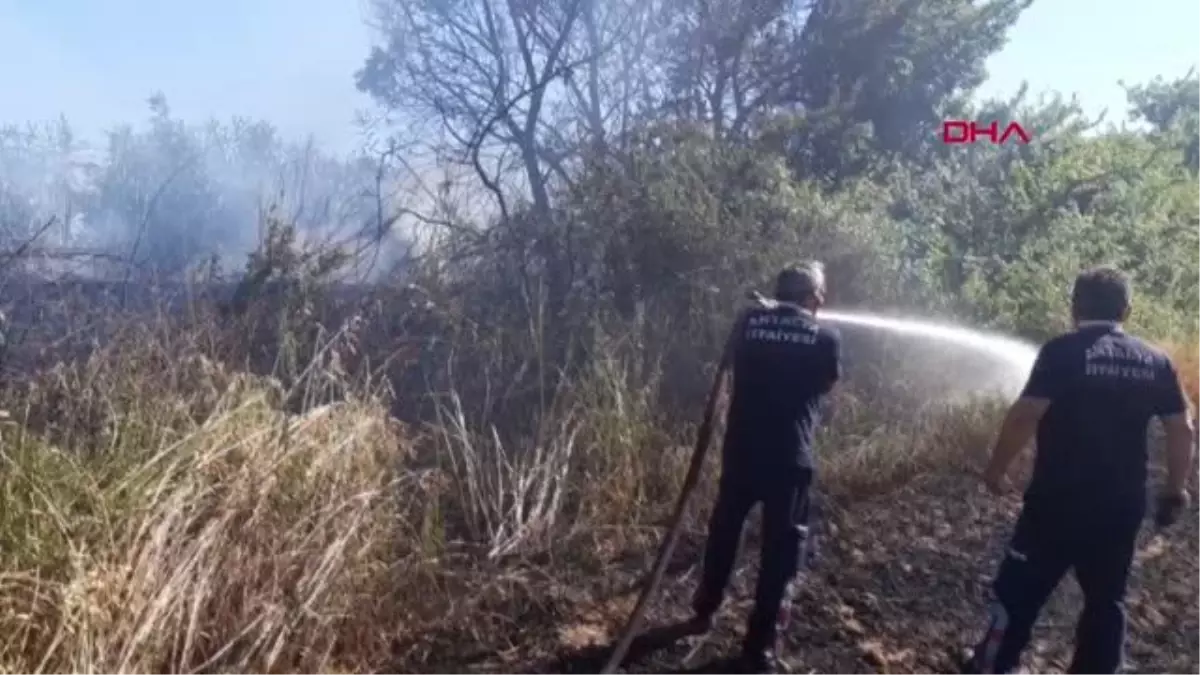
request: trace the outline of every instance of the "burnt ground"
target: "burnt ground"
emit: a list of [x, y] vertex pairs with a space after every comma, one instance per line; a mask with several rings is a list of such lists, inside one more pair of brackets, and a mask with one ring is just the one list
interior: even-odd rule
[[[826, 507], [815, 564], [798, 591], [784, 657], [792, 672], [955, 672], [954, 654], [982, 631], [988, 586], [1019, 505], [1018, 495], [998, 499], [983, 492], [969, 475], [924, 476], [885, 495], [848, 505]], [[1200, 667], [1196, 510], [1193, 506], [1167, 537], [1154, 537], [1148, 526], [1143, 531], [1140, 551], [1131, 580], [1127, 672], [1197, 672]], [[445, 652], [420, 667], [443, 672], [598, 672], [637, 595], [637, 572], [613, 570], [609, 574], [619, 589], [600, 602], [593, 593], [548, 615], [520, 617], [508, 648], [488, 649], [487, 653]], [[756, 521], [748, 532], [734, 586], [712, 632], [705, 636], [636, 644], [624, 672], [729, 672], [752, 597], [757, 555]], [[1023, 665], [1033, 672], [1063, 672], [1069, 659], [1080, 593], [1068, 574], [1043, 612]], [[648, 630], [669, 633], [669, 626], [686, 618], [699, 567], [702, 532], [693, 531], [681, 542], [671, 572], [643, 624]]]

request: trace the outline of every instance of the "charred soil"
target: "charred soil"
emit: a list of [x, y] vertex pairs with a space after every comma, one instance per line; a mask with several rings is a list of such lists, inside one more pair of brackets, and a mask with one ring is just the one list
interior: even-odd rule
[[[815, 562], [798, 589], [783, 657], [791, 672], [955, 672], [957, 654], [983, 630], [989, 584], [1020, 505], [1019, 494], [997, 499], [984, 493], [969, 475], [948, 473], [921, 477], [891, 491], [849, 504], [827, 502], [819, 529]], [[453, 649], [451, 635], [416, 662], [406, 659], [396, 667], [447, 672], [598, 672], [637, 595], [638, 565], [611, 566], [604, 585], [557, 602], [552, 611], [532, 613], [518, 620], [505, 648], [469, 653]], [[1197, 563], [1198, 531], [1195, 508], [1164, 536], [1156, 536], [1148, 525], [1143, 531], [1128, 598], [1127, 670], [1134, 672], [1195, 672], [1200, 666]], [[750, 608], [757, 565], [756, 519], [750, 521], [730, 595], [711, 632], [703, 636], [674, 636], [672, 626], [686, 619], [700, 564], [703, 529], [694, 526], [679, 546], [672, 569], [644, 622], [647, 637], [635, 643], [624, 672], [729, 672]], [[1063, 672], [1069, 659], [1080, 595], [1069, 574], [1043, 611], [1023, 664], [1034, 672]]]

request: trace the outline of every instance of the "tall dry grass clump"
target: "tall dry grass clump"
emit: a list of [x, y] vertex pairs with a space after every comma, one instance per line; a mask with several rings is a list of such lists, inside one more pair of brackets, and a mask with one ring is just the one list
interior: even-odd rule
[[9, 672], [245, 671], [323, 671], [349, 655], [351, 667], [366, 660], [378, 663], [387, 647], [382, 613], [395, 616], [397, 583], [412, 584], [400, 568], [420, 539], [404, 528], [422, 518], [411, 510], [424, 508], [421, 475], [401, 471], [406, 445], [384, 407], [368, 398], [352, 398], [293, 416], [278, 405], [285, 393], [270, 379], [230, 373], [197, 354], [155, 374], [142, 369], [118, 348], [48, 374], [27, 390], [26, 408], [31, 419], [53, 390], [63, 397], [104, 394], [108, 412], [93, 419], [108, 437], [105, 445], [85, 452], [47, 440], [71, 434], [38, 434], [22, 423], [9, 426], [0, 438], [0, 603], [0, 668]]

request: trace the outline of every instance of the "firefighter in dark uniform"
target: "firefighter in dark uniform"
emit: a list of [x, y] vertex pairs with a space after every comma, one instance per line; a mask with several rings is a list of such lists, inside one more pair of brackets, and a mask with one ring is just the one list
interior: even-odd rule
[[1040, 351], [1021, 397], [1008, 411], [983, 479], [995, 494], [1007, 490], [1006, 470], [1036, 432], [1036, 455], [1021, 514], [994, 583], [994, 598], [988, 629], [965, 662], [967, 672], [1005, 673], [1015, 670], [1042, 605], [1068, 570], [1073, 570], [1084, 596], [1084, 607], [1078, 621], [1071, 673], [1114, 673], [1121, 666], [1125, 626], [1123, 603], [1137, 535], [1147, 507], [1147, 425], [1152, 417], [1159, 417], [1165, 429], [1168, 476], [1157, 500], [1155, 519], [1159, 527], [1171, 526], [1187, 503], [1186, 482], [1191, 467], [1193, 436], [1187, 401], [1172, 363], [1162, 352], [1121, 330], [1130, 308], [1130, 283], [1125, 274], [1111, 267], [1098, 267], [1079, 274], [1071, 296], [1075, 330], [1047, 342]]
[[744, 666], [759, 672], [778, 668], [776, 642], [788, 616], [793, 581], [806, 554], [809, 510], [809, 490], [813, 480], [813, 439], [819, 420], [819, 404], [840, 377], [840, 342], [837, 333], [817, 322], [816, 313], [824, 301], [825, 285], [823, 268], [818, 262], [784, 269], [777, 277], [774, 301], [765, 300], [744, 312], [735, 323], [726, 347], [726, 362], [732, 365], [732, 393], [724, 442], [719, 494], [710, 524], [701, 584], [694, 602], [693, 631], [706, 632], [721, 603], [733, 568], [744, 522], [753, 505], [762, 503], [762, 549], [755, 604], [743, 645]]

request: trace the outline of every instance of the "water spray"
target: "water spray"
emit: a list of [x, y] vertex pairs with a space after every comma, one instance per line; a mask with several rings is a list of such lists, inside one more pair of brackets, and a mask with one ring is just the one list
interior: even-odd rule
[[903, 335], [910, 335], [948, 343], [969, 348], [1011, 367], [1023, 377], [1029, 373], [1037, 354], [1037, 348], [1029, 343], [1003, 335], [979, 331], [963, 327], [911, 319], [890, 318], [866, 313], [822, 309], [819, 314], [821, 319], [839, 323], [876, 328]]
[[[1031, 369], [1037, 354], [1037, 347], [1027, 342], [1005, 335], [977, 330], [965, 327], [920, 319], [890, 317], [864, 312], [823, 309], [818, 314], [820, 320], [834, 323], [875, 329], [894, 335], [913, 337], [962, 349], [992, 365], [1000, 367], [996, 370], [996, 383], [1005, 395], [1015, 395], [1024, 383]], [[752, 290], [746, 296], [762, 307], [774, 307], [781, 303]]]

